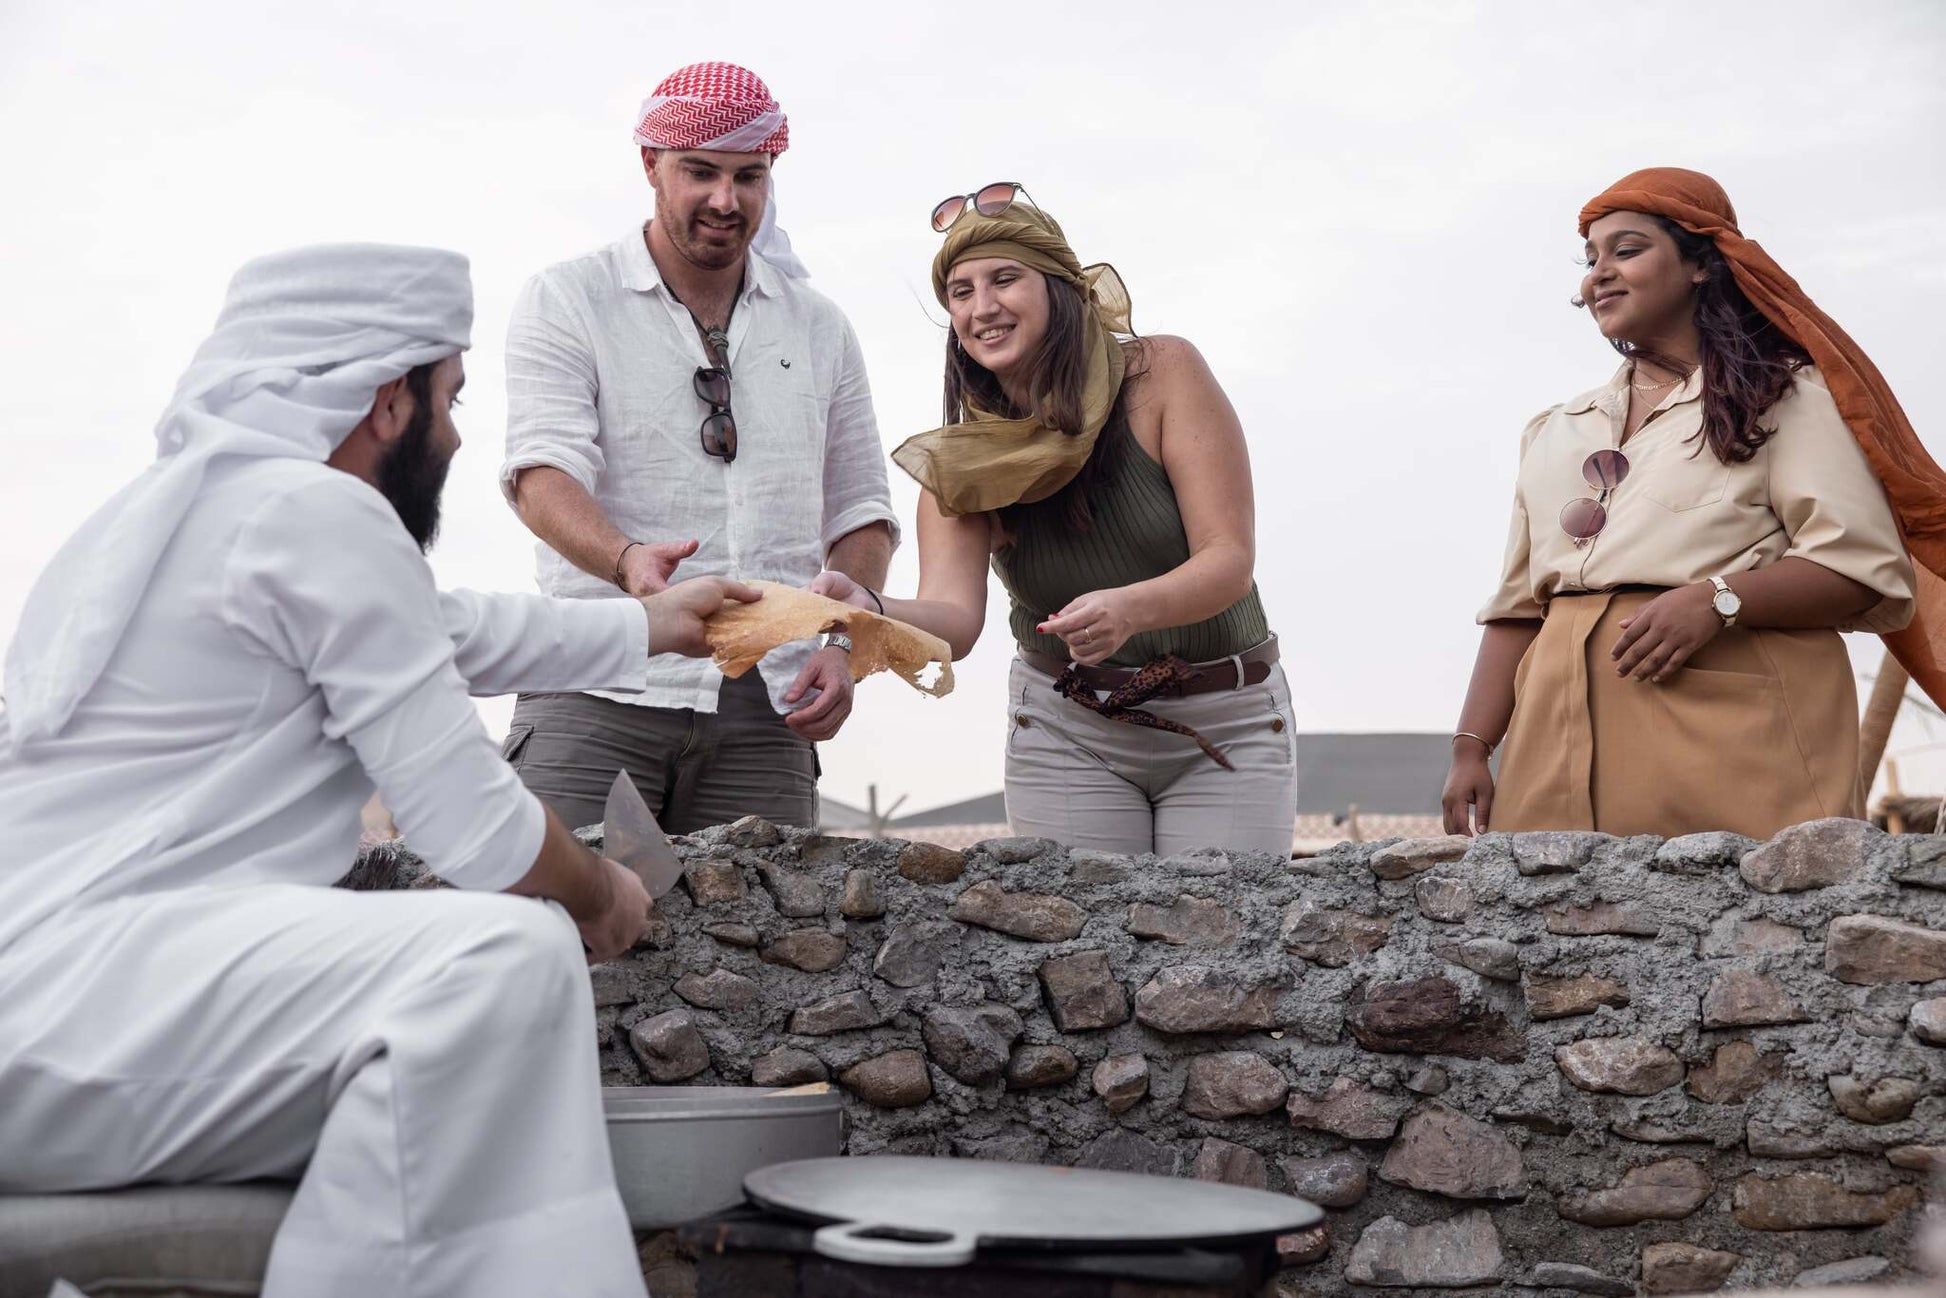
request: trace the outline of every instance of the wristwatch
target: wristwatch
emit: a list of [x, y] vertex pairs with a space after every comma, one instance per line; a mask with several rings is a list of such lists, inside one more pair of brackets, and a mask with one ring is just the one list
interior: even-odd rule
[[1740, 596], [1731, 588], [1723, 577], [1717, 576], [1709, 578], [1710, 583], [1714, 588], [1714, 593], [1711, 598], [1712, 607], [1721, 618], [1725, 628], [1733, 627], [1741, 610], [1742, 602]]
[[851, 653], [853, 649], [853, 643], [849, 636], [841, 632], [831, 632], [824, 635], [821, 642], [823, 647], [836, 647], [847, 653]]

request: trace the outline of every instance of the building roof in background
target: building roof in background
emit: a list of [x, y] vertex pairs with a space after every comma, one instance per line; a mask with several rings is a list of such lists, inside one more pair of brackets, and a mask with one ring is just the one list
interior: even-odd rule
[[1445, 733], [1329, 733], [1296, 735], [1298, 815], [1338, 815], [1356, 804], [1363, 819], [1367, 812], [1385, 815], [1437, 815], [1450, 754], [1451, 736]]

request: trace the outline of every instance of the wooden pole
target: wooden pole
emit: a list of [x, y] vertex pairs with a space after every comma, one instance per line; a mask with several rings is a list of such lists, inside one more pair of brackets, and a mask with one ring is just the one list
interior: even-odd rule
[[1907, 670], [1887, 651], [1884, 657], [1861, 721], [1859, 751], [1861, 784], [1868, 797], [1877, 774], [1895, 720], [1910, 680]]

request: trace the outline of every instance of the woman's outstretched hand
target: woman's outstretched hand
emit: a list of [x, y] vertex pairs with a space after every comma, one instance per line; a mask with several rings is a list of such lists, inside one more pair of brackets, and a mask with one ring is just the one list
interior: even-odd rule
[[825, 570], [812, 580], [807, 588], [810, 592], [869, 611], [877, 612], [877, 607], [869, 594], [846, 574], [833, 570]]
[[1447, 834], [1471, 835], [1488, 831], [1490, 813], [1495, 791], [1494, 779], [1488, 764], [1488, 755], [1481, 745], [1462, 736], [1456, 739], [1453, 757], [1442, 793], [1443, 827]]
[[1079, 596], [1053, 617], [1036, 627], [1042, 633], [1056, 636], [1066, 642], [1072, 661], [1084, 665], [1096, 665], [1114, 655], [1131, 636], [1141, 629], [1134, 616], [1134, 598], [1125, 587], [1092, 592]]

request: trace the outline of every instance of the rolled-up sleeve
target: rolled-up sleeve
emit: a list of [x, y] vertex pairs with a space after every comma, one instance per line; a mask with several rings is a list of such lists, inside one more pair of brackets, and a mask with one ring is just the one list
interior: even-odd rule
[[[1514, 494], [1500, 585], [1488, 602], [1476, 616], [1476, 622], [1483, 625], [1492, 621], [1510, 619], [1539, 619], [1545, 617], [1545, 607], [1536, 599], [1532, 569], [1530, 520], [1523, 495], [1517, 483]], [[1551, 408], [1534, 417], [1524, 429], [1520, 444], [1522, 463], [1529, 448], [1553, 412]]]
[[506, 458], [500, 472], [501, 489], [512, 504], [518, 474], [528, 467], [545, 466], [563, 471], [592, 494], [603, 471], [605, 461], [598, 442], [597, 375], [592, 342], [566, 299], [542, 274], [529, 280], [517, 300], [510, 320], [506, 348], [507, 417]]
[[545, 813], [498, 753], [467, 693], [430, 570], [382, 496], [349, 476], [335, 474], [266, 503], [239, 533], [223, 574], [225, 619], [266, 653], [302, 673], [323, 699], [323, 738], [348, 744], [417, 854], [441, 877], [463, 888], [500, 890], [516, 882], [530, 869], [541, 847]]
[[874, 522], [886, 522], [896, 546], [901, 531], [891, 506], [884, 451], [880, 442], [862, 350], [852, 328], [846, 322], [828, 415], [823, 487], [824, 502], [821, 541], [826, 552], [844, 536]]
[[1777, 429], [1766, 446], [1770, 466], [1769, 491], [1771, 506], [1791, 541], [1784, 557], [1804, 558], [1867, 587], [1879, 595], [1877, 603], [1839, 630], [1887, 633], [1904, 629], [1914, 616], [1915, 577], [1886, 494], [1827, 390], [1811, 376], [1801, 374], [1793, 388], [1774, 408]]

